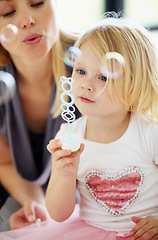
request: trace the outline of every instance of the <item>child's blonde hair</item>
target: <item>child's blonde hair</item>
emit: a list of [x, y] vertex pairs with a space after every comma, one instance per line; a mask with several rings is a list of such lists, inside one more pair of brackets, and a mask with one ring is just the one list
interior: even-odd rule
[[103, 19], [100, 23], [95, 26], [82, 35], [80, 39], [76, 42], [75, 46], [79, 48], [86, 41], [90, 41], [94, 47], [97, 54], [102, 58], [106, 53], [111, 52], [116, 52], [122, 55], [124, 59], [124, 68], [123, 75], [117, 78], [112, 79], [108, 78], [107, 88], [109, 92], [109, 95], [114, 102], [117, 103], [116, 97], [115, 99], [116, 94], [125, 106], [127, 111], [137, 113], [135, 114], [140, 115], [144, 118], [151, 121], [158, 121], [158, 57], [156, 54], [156, 48], [150, 39], [148, 30], [141, 26], [123, 18], [116, 18], [116, 15], [113, 19], [112, 17]]

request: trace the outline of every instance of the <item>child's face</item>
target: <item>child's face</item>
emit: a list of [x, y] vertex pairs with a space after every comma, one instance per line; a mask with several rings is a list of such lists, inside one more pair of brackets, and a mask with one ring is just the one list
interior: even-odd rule
[[18, 29], [18, 33], [15, 39], [9, 43], [0, 41], [3, 47], [9, 52], [11, 56], [15, 57], [19, 57], [27, 59], [27, 57], [30, 59], [38, 59], [43, 56], [47, 54], [55, 42], [57, 37], [57, 32], [58, 32], [57, 28], [56, 17], [56, 0], [9, 0], [11, 1], [4, 0], [0, 0], [0, 31], [1, 33], [6, 25], [11, 24], [15, 25]]
[[82, 51], [82, 55], [77, 57], [77, 59], [73, 70], [72, 77], [74, 81], [73, 84], [73, 88], [72, 92], [75, 98], [75, 103], [81, 113], [88, 116], [104, 117], [110, 115], [116, 114], [120, 114], [122, 111], [126, 111], [124, 106], [118, 99], [118, 105], [114, 104], [108, 95], [107, 88], [105, 87], [106, 81], [106, 76], [103, 75], [102, 70], [104, 68], [102, 60], [98, 56], [94, 50], [92, 45], [89, 40], [81, 45], [80, 50]]

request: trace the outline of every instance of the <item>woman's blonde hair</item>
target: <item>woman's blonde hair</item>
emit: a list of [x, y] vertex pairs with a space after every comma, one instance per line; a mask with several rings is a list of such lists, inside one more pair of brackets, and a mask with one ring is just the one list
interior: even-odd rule
[[[51, 51], [52, 55], [52, 66], [54, 77], [56, 84], [56, 94], [54, 103], [52, 108], [51, 111], [53, 115], [53, 119], [54, 118], [60, 115], [61, 111], [60, 106], [61, 105], [60, 98], [60, 93], [61, 95], [60, 88], [60, 77], [63, 76], [68, 76], [68, 73], [63, 58], [65, 50], [69, 47], [72, 46], [77, 38], [78, 33], [71, 33], [62, 29], [59, 30], [59, 35], [54, 45], [53, 46]], [[1, 44], [0, 45], [0, 66], [4, 66], [8, 65], [11, 60], [9, 53], [3, 48]]]
[[59, 33], [59, 37], [55, 43], [52, 49], [52, 57], [53, 71], [54, 77], [56, 84], [56, 94], [54, 103], [51, 111], [53, 115], [53, 119], [61, 114], [61, 110], [60, 106], [61, 106], [60, 96], [61, 92], [60, 83], [60, 78], [61, 76], [65, 76], [68, 77], [68, 71], [67, 71], [65, 63], [63, 59], [64, 57], [64, 53], [67, 48], [71, 46], [73, 46], [74, 43], [77, 38], [78, 34], [72, 33], [68, 33], [68, 31], [64, 31], [63, 29], [60, 29]]
[[114, 102], [117, 103], [116, 92], [118, 97], [125, 106], [127, 111], [137, 113], [135, 114], [140, 115], [144, 118], [151, 121], [158, 121], [158, 57], [156, 53], [157, 52], [156, 48], [152, 42], [149, 35], [149, 31], [143, 27], [124, 18], [120, 18], [116, 17], [108, 17], [104, 19], [99, 23], [84, 33], [78, 41], [77, 41], [75, 46], [79, 48], [86, 41], [90, 41], [99, 57], [103, 58], [107, 52], [116, 52], [122, 55], [124, 59], [123, 73], [124, 74], [117, 78], [107, 78], [107, 88], [109, 92], [109, 95]]

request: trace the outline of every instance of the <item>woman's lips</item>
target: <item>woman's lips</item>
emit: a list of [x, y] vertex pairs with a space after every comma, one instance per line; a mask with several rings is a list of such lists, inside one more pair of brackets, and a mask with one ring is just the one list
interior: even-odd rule
[[87, 103], [93, 103], [94, 101], [87, 98], [81, 96], [80, 99], [82, 102]]
[[31, 34], [29, 35], [22, 41], [26, 44], [31, 45], [36, 44], [40, 42], [42, 38], [42, 36], [38, 34]]

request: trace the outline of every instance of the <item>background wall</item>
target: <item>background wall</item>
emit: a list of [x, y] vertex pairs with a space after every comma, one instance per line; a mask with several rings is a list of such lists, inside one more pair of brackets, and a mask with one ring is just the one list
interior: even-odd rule
[[58, 13], [60, 24], [72, 29], [77, 29], [81, 30], [91, 26], [93, 24], [97, 21], [102, 18], [105, 11], [105, 5], [104, 7], [105, 1], [103, 0], [58, 0], [58, 9], [59, 15]]
[[158, 0], [58, 0], [58, 13], [60, 25], [64, 26], [73, 30], [81, 30], [85, 29], [89, 27], [102, 18], [103, 18], [105, 11], [109, 10], [113, 10], [118, 11], [123, 10], [125, 16], [145, 26], [150, 27], [154, 41], [158, 48]]

